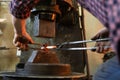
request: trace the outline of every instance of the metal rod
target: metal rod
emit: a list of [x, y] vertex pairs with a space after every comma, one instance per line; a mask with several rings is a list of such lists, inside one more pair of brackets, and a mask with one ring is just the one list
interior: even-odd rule
[[[58, 48], [62, 48], [64, 45], [71, 44], [76, 44], [80, 43], [78, 44], [83, 43], [95, 42], [102, 41], [108, 41], [112, 39], [110, 38], [101, 38], [103, 39], [90, 40], [86, 40], [78, 41], [66, 42], [59, 44], [58, 43]], [[85, 45], [84, 47], [86, 47]]]
[[80, 48], [61, 48], [57, 50], [90, 50], [97, 49], [97, 47], [82, 47]]
[[[58, 48], [55, 46], [47, 46], [46, 48], [51, 49], [55, 50], [53, 49], [58, 50], [80, 50], [78, 51], [83, 50], [95, 50], [99, 47], [82, 47], [70, 48]], [[37, 47], [39, 48], [35, 47], [29, 47], [29, 49], [38, 50], [46, 49], [43, 47]], [[5, 50], [16, 49], [18, 48], [12, 48], [0, 47], [0, 50]], [[104, 46], [104, 48], [111, 48], [111, 46]]]
[[[105, 41], [105, 40], [110, 40], [110, 38], [105, 38], [105, 39], [98, 39], [93, 41], [92, 40], [74, 41], [74, 42], [70, 42], [68, 43], [68, 42], [63, 43], [60, 45], [59, 46], [48, 46], [46, 48], [48, 48], [48, 49], [55, 49], [56, 47], [57, 49], [63, 49], [63, 48], [60, 47], [67, 44], [77, 44], [77, 43], [94, 42], [94, 41]], [[66, 50], [69, 50], [69, 49], [72, 50], [72, 49], [74, 50], [77, 49], [77, 50], [82, 50], [83, 49], [84, 50], [85, 48], [64, 48], [64, 50], [66, 49]], [[9, 50], [9, 49], [16, 49], [16, 48], [8, 48], [4, 46], [3, 47], [0, 47], [0, 50]], [[44, 49], [44, 47], [43, 46], [42, 47], [40, 43], [32, 43], [33, 45], [40, 45], [41, 47], [36, 48], [36, 49]], [[35, 48], [29, 47], [29, 49], [32, 49], [35, 50]], [[95, 47], [92, 47], [90, 48], [91, 49], [91, 48], [95, 48]], [[88, 49], [86, 48], [86, 49]], [[89, 48], [88, 48], [89, 49]]]
[[104, 38], [102, 39], [90, 40], [76, 41], [70, 42], [65, 42], [61, 44], [72, 44], [85, 43], [93, 42], [102, 41], [107, 41], [112, 39], [110, 38]]
[[[95, 50], [99, 47], [79, 47], [81, 48], [78, 47], [76, 48], [60, 48], [56, 50]], [[104, 46], [104, 48], [112, 48], [109, 46]]]

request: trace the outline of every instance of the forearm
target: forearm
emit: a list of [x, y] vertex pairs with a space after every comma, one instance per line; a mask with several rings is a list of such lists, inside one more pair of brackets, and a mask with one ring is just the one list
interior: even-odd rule
[[12, 22], [14, 29], [14, 33], [15, 33], [19, 35], [23, 35], [26, 31], [26, 19], [21, 19], [15, 18], [13, 15], [12, 17]]

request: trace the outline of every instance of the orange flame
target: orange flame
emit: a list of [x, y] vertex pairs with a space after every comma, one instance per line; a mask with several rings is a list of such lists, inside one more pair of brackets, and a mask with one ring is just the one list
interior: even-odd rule
[[41, 49], [54, 49], [58, 47], [55, 46], [43, 46], [45, 47], [41, 47]]

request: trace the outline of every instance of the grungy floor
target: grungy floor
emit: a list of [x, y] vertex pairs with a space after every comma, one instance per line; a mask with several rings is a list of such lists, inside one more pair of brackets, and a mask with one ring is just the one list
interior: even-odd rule
[[[13, 27], [11, 23], [11, 16], [9, 12], [9, 2], [0, 2], [0, 47], [7, 46], [5, 47], [13, 48], [14, 46], [12, 42], [13, 36]], [[14, 71], [15, 70], [15, 66], [19, 60], [18, 56], [17, 58], [16, 55], [16, 49], [13, 49], [9, 50], [0, 50], [0, 72], [7, 71]]]

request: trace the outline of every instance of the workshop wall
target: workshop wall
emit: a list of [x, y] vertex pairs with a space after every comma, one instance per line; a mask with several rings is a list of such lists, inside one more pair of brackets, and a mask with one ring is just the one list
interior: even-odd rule
[[[9, 12], [8, 3], [10, 2], [0, 2], [0, 47], [6, 46], [7, 47], [13, 48], [14, 46], [12, 42], [13, 36], [13, 27], [11, 23], [11, 16]], [[15, 66], [16, 64], [19, 60], [16, 56], [16, 49], [13, 49], [9, 50], [0, 50], [0, 71], [14, 71], [15, 70]]]
[[[84, 16], [85, 22], [85, 28], [86, 32], [85, 30], [86, 34], [86, 39], [88, 39], [88, 40], [92, 38], [100, 29], [104, 27], [97, 19], [86, 10], [84, 8], [84, 14], [85, 18]], [[94, 74], [95, 72], [98, 68], [103, 62], [102, 57], [103, 59], [103, 54], [99, 54], [99, 53], [92, 52], [89, 50], [87, 51], [88, 57], [90, 70], [90, 74]], [[87, 43], [87, 46], [90, 47], [94, 47], [95, 43]]]

